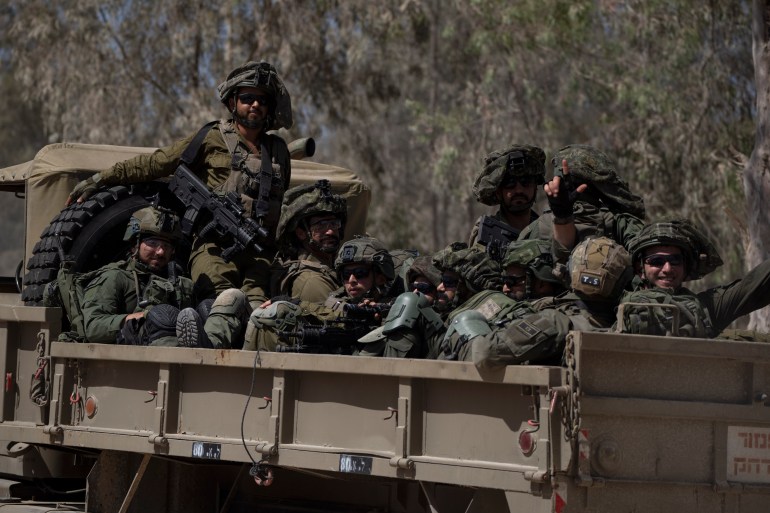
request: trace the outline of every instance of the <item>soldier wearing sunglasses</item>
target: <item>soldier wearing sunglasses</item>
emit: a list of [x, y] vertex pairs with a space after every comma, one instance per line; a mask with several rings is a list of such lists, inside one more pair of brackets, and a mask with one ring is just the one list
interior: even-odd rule
[[[275, 68], [270, 63], [251, 61], [231, 71], [217, 89], [220, 100], [229, 113], [229, 118], [207, 124], [196, 134], [205, 134], [190, 168], [214, 192], [225, 194], [231, 192], [237, 193], [247, 214], [269, 231], [269, 237], [259, 242], [265, 250], [258, 254], [252, 247], [240, 252], [229, 261], [223, 259], [221, 242], [215, 234], [194, 237], [189, 266], [199, 298], [212, 298], [229, 288], [240, 288], [253, 306], [259, 305], [269, 297], [270, 265], [275, 253], [274, 238], [284, 192], [288, 187], [291, 176], [290, 156], [285, 140], [269, 131], [292, 127], [293, 122], [290, 97]], [[181, 157], [195, 137], [195, 133], [164, 148], [126, 160], [77, 184], [66, 203], [85, 202], [98, 188], [152, 181], [172, 175], [177, 169]]]
[[706, 338], [716, 337], [737, 318], [770, 304], [770, 296], [767, 292], [770, 281], [770, 261], [766, 261], [750, 271], [744, 278], [723, 286], [715, 287], [696, 293], [683, 286], [684, 282], [701, 278], [722, 265], [722, 261], [716, 249], [706, 236], [689, 221], [680, 219], [655, 223], [644, 227], [630, 243], [635, 273], [635, 290], [623, 298], [623, 303], [662, 304], [677, 307], [679, 320], [678, 332], [674, 328], [672, 311], [663, 307], [625, 306], [624, 332], [660, 335], [666, 334]]

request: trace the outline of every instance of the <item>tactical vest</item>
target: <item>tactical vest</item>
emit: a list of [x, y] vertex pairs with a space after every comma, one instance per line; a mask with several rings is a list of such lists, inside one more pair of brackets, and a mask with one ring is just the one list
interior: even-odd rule
[[[232, 122], [223, 121], [218, 124], [219, 130], [231, 156], [231, 171], [226, 181], [214, 190], [219, 193], [225, 194], [233, 191], [239, 194], [245, 210], [254, 218], [255, 212], [255, 205], [259, 195], [261, 179], [261, 155], [251, 153], [240, 141], [240, 137]], [[266, 147], [271, 156], [272, 173], [269, 196], [269, 206], [268, 213], [262, 221], [263, 226], [269, 229], [273, 235], [279, 219], [283, 194], [289, 184], [284, 183], [281, 165], [276, 162], [274, 149], [277, 137], [272, 135], [266, 135]]]
[[[623, 298], [622, 303], [643, 303], [672, 305], [676, 306], [679, 313], [679, 336], [702, 338], [712, 338], [715, 334], [709, 312], [698, 300], [693, 294], [674, 294], [664, 289], [643, 289], [626, 294]], [[664, 336], [671, 331], [673, 318], [670, 312], [661, 308], [639, 306], [635, 307], [624, 306], [624, 328], [623, 332], [632, 333]]]

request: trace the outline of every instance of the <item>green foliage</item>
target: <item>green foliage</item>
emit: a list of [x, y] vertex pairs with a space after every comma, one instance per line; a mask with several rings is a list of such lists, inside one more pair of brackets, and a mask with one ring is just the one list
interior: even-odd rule
[[[207, 5], [171, 0], [86, 0], [70, 4], [41, 0], [11, 0], [8, 11], [13, 20], [5, 48], [13, 49], [14, 80], [26, 105], [39, 105], [47, 136], [54, 140], [157, 146], [193, 132], [204, 121], [225, 115], [212, 90], [229, 69], [247, 60], [263, 58], [275, 63], [284, 78], [296, 109], [297, 128], [285, 136], [317, 135], [320, 159], [354, 168], [373, 185], [372, 232], [390, 244], [435, 248], [466, 238], [476, 217], [488, 210], [472, 200], [471, 185], [485, 154], [513, 143], [536, 144], [549, 152], [570, 143], [592, 144], [618, 158], [624, 178], [644, 197], [651, 219], [683, 215], [708, 228], [728, 266], [720, 279], [739, 275], [743, 248], [741, 164], [753, 147], [754, 97], [749, 10], [745, 2], [698, 2], [694, 0], [628, 0], [610, 3], [584, 0], [431, 0], [364, 2], [315, 1], [303, 2], [237, 1]], [[430, 230], [415, 226], [416, 217]]]

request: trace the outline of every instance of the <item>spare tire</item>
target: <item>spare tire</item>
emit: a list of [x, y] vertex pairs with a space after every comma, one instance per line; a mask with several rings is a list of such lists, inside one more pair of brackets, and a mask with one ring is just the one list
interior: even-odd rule
[[[68, 206], [57, 215], [43, 232], [40, 240], [35, 246], [26, 267], [28, 271], [23, 280], [22, 300], [28, 305], [41, 305], [45, 285], [55, 279], [63, 258], [72, 262], [72, 269], [76, 272], [86, 272], [125, 258], [130, 250], [130, 244], [123, 239], [128, 221], [133, 212], [149, 205], [152, 198], [165, 188], [165, 184], [155, 182], [131, 187], [117, 186], [96, 192], [85, 202]], [[178, 250], [177, 259], [181, 256]]]

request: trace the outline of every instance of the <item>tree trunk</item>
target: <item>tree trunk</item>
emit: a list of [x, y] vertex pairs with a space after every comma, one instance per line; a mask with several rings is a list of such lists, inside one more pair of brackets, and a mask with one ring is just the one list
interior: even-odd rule
[[[753, 0], [753, 55], [755, 74], [756, 100], [757, 113], [755, 146], [744, 173], [744, 189], [746, 198], [749, 239], [746, 251], [746, 267], [751, 269], [770, 257], [770, 97], [770, 0]], [[749, 328], [762, 331], [770, 331], [770, 307], [751, 313]]]

